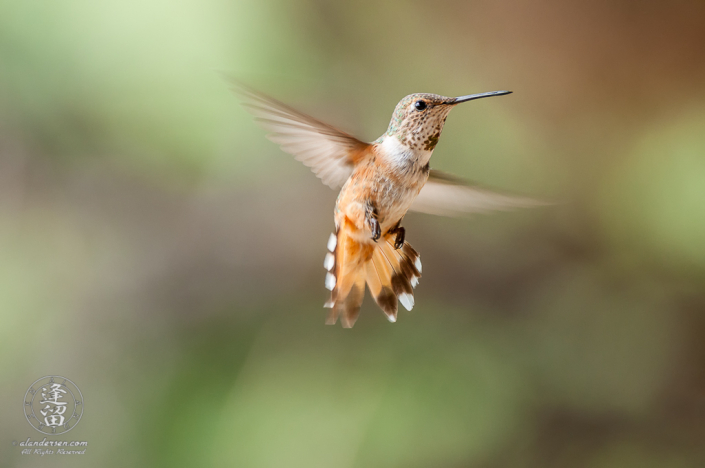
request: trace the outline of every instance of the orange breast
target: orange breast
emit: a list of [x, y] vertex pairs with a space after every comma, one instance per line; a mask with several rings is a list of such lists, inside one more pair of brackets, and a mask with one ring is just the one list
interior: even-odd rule
[[[336, 205], [336, 225], [341, 226], [344, 215], [352, 211], [351, 206], [364, 205], [370, 205], [374, 208], [383, 233], [396, 224], [405, 214], [411, 204], [427, 180], [428, 174], [421, 169], [415, 170], [399, 171], [380, 157], [374, 155], [363, 163], [359, 164], [340, 192]], [[355, 216], [349, 216], [352, 222], [360, 226], [356, 221]]]

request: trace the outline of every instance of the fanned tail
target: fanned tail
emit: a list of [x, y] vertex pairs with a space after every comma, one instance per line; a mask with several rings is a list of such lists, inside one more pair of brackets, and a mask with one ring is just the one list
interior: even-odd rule
[[344, 328], [351, 328], [357, 319], [364, 296], [364, 288], [366, 282], [372, 295], [379, 306], [391, 322], [396, 322], [397, 318], [398, 300], [408, 311], [414, 307], [413, 289], [418, 283], [421, 273], [421, 264], [419, 255], [406, 241], [400, 250], [394, 249], [395, 235], [386, 234], [376, 244], [362, 243], [350, 235], [343, 225], [336, 234], [331, 234], [328, 244], [328, 251], [324, 264], [328, 272], [326, 276], [326, 287], [331, 290], [331, 299], [323, 306], [331, 309], [325, 324], [335, 324], [339, 317]]

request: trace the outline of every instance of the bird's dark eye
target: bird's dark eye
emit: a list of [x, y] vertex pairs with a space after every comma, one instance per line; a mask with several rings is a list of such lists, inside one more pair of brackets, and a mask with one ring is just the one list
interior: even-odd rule
[[425, 101], [421, 100], [417, 101], [416, 101], [414, 105], [417, 110], [422, 111], [425, 109], [426, 109], [427, 105]]

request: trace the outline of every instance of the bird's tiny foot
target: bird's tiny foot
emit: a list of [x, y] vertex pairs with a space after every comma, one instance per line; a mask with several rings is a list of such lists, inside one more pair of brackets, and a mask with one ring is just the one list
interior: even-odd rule
[[401, 227], [397, 227], [395, 231], [396, 235], [395, 242], [394, 246], [397, 250], [403, 247], [405, 240], [405, 228]]
[[371, 216], [368, 220], [368, 225], [372, 233], [372, 237], [371, 237], [374, 242], [377, 242], [381, 236], [381, 229], [379, 223], [377, 219]]

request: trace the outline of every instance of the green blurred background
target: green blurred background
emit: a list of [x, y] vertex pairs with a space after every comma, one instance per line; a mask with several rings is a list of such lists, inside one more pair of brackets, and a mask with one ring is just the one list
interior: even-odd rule
[[[0, 463], [14, 467], [449, 467], [705, 467], [705, 4], [701, 1], [654, 2], [557, 0], [361, 2], [219, 0], [7, 1], [0, 3]], [[398, 323], [390, 325], [368, 297], [354, 330], [324, 326], [323, 260], [336, 196], [305, 168], [267, 141], [218, 74], [223, 70], [292, 105], [369, 141], [383, 133], [398, 99], [414, 91], [456, 95], [511, 88], [513, 96], [475, 102], [453, 110], [432, 162], [435, 167], [494, 187], [567, 201], [555, 207], [463, 219], [413, 215], [406, 217], [407, 238], [422, 255], [425, 267], [413, 312], [401, 311]], [[61, 439], [90, 441], [84, 456], [23, 456], [11, 441], [43, 438], [23, 419], [22, 397], [31, 383], [47, 373], [65, 375], [80, 387], [87, 403], [81, 424]]]

